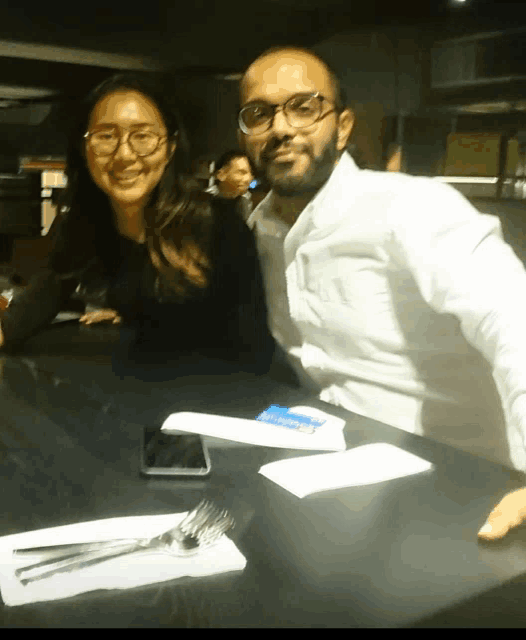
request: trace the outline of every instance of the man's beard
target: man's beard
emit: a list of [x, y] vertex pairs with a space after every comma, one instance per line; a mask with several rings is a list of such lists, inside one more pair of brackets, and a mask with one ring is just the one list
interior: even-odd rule
[[337, 134], [335, 134], [325, 147], [322, 153], [319, 157], [314, 157], [307, 148], [306, 152], [311, 160], [305, 172], [301, 175], [289, 175], [285, 174], [275, 176], [269, 175], [269, 168], [270, 162], [266, 159], [264, 170], [268, 181], [271, 187], [276, 194], [282, 197], [290, 197], [316, 193], [326, 182], [330, 176], [339, 157], [339, 152], [337, 148]]

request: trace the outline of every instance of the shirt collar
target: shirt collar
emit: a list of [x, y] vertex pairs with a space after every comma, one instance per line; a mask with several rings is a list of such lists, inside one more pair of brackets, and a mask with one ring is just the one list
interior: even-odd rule
[[[350, 176], [357, 176], [360, 170], [348, 152], [344, 152], [341, 156], [332, 173], [329, 179], [303, 211], [298, 218], [307, 216], [313, 218], [314, 225], [317, 226], [322, 223], [325, 216], [321, 216], [320, 212], [326, 213], [324, 203], [336, 200], [342, 185], [348, 186]], [[289, 229], [291, 228], [280, 220], [274, 213], [273, 199], [274, 195], [271, 190], [254, 211], [251, 217], [263, 222], [268, 221], [274, 224], [280, 224]]]
[[247, 224], [251, 229], [255, 225], [262, 233], [278, 237], [285, 237], [289, 231], [290, 227], [274, 214], [273, 193], [271, 190], [257, 207], [253, 211], [247, 220]]
[[327, 226], [328, 221], [328, 216], [332, 213], [338, 215], [340, 211], [341, 207], [334, 207], [335, 203], [340, 203], [348, 192], [350, 181], [357, 178], [360, 170], [348, 152], [344, 152], [340, 158], [329, 179], [325, 185], [320, 190], [309, 204], [307, 208], [313, 224], [317, 228]]

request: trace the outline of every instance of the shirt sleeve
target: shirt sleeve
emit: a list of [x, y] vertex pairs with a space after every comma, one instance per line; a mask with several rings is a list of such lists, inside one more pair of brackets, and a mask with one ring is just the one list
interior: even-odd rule
[[6, 352], [15, 351], [21, 347], [26, 340], [50, 323], [59, 312], [63, 303], [71, 294], [78, 282], [71, 280], [64, 280], [52, 271], [47, 269], [33, 277], [28, 285], [19, 295], [15, 297], [3, 316], [1, 321], [2, 331], [4, 339], [2, 350]]
[[471, 345], [480, 351], [492, 367], [494, 377], [508, 421], [508, 432], [511, 448], [518, 446], [523, 448], [522, 459], [526, 442], [526, 271], [511, 247], [503, 239], [500, 221], [497, 217], [479, 213], [465, 198], [452, 187], [429, 180], [422, 181], [410, 196], [412, 202], [399, 203], [398, 213], [392, 212], [398, 221], [391, 236], [393, 252], [410, 272], [427, 304], [439, 313], [452, 314], [458, 318], [464, 336]]

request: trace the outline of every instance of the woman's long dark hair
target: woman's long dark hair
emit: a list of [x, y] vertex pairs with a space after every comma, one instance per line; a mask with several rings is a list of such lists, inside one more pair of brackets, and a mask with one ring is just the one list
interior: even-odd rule
[[108, 78], [89, 93], [76, 109], [76, 113], [69, 120], [69, 143], [66, 162], [67, 187], [59, 204], [59, 223], [50, 262], [51, 268], [61, 275], [81, 270], [91, 261], [98, 258], [110, 272], [118, 258], [115, 252], [116, 233], [111, 205], [107, 196], [93, 181], [87, 167], [84, 150], [84, 135], [87, 130], [90, 116], [97, 103], [106, 96], [117, 91], [128, 90], [137, 91], [151, 100], [157, 107], [162, 116], [168, 132], [168, 144], [175, 142], [176, 148], [169, 161], [159, 183], [153, 191], [144, 212], [147, 239], [158, 254], [163, 265], [169, 266], [160, 247], [160, 239], [169, 239], [179, 249], [189, 243], [201, 253], [205, 253], [212, 215], [209, 196], [198, 191], [188, 189], [182, 177], [188, 169], [189, 145], [186, 133], [177, 108], [161, 78], [141, 73], [121, 73]]

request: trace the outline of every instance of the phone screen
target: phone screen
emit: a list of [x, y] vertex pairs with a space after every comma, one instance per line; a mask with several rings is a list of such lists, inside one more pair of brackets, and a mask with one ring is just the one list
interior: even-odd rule
[[207, 475], [210, 471], [210, 461], [208, 452], [199, 435], [173, 435], [165, 433], [158, 428], [145, 428], [144, 433], [142, 464], [142, 471], [149, 475], [188, 475], [192, 476]]

